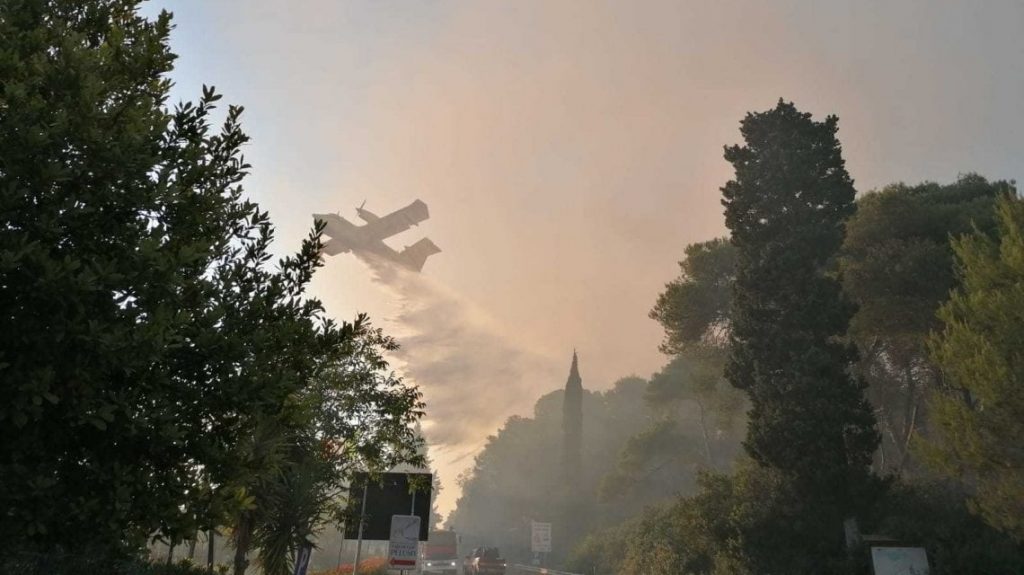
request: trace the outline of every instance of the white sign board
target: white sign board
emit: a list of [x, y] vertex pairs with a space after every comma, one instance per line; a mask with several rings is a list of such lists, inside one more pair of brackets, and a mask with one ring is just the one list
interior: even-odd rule
[[552, 527], [551, 523], [533, 521], [531, 527], [531, 551], [535, 553], [550, 553], [552, 550], [552, 543], [551, 539]]
[[389, 566], [393, 569], [406, 569], [413, 570], [417, 569], [418, 549], [418, 539], [420, 528], [420, 516], [393, 515], [391, 521], [389, 548]]
[[925, 549], [918, 547], [872, 547], [871, 552], [874, 575], [929, 575], [930, 571]]

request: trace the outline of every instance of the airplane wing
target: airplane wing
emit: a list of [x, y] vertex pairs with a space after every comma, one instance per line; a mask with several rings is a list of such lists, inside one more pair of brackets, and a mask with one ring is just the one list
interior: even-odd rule
[[342, 237], [357, 229], [353, 224], [336, 214], [330, 213], [324, 214], [313, 214], [315, 220], [319, 220], [325, 222], [325, 228], [324, 233], [329, 236], [337, 238]]
[[407, 230], [412, 226], [429, 218], [429, 212], [426, 204], [420, 200], [416, 200], [410, 205], [375, 220], [367, 219], [367, 224], [362, 227], [363, 232], [375, 239], [382, 240]]
[[429, 256], [442, 252], [429, 238], [423, 238], [410, 246], [406, 247], [403, 251], [397, 254], [394, 259], [417, 271], [421, 271], [426, 260]]

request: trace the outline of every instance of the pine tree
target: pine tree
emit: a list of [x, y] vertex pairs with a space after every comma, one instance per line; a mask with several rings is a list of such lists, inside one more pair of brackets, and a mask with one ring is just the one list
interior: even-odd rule
[[868, 465], [879, 440], [870, 408], [863, 395], [863, 384], [848, 373], [856, 357], [855, 350], [837, 339], [844, 335], [854, 309], [842, 295], [839, 281], [829, 272], [844, 235], [844, 221], [855, 211], [853, 182], [846, 171], [836, 135], [838, 118], [830, 116], [820, 123], [782, 99], [773, 110], [748, 114], [740, 125], [746, 145], [727, 147], [724, 156], [735, 168], [735, 177], [722, 188], [726, 220], [737, 255], [730, 351], [726, 374], [731, 384], [749, 393], [751, 406], [745, 449], [758, 464], [784, 473], [820, 511], [832, 510], [838, 518], [846, 515], [868, 479]]
[[947, 390], [934, 398], [932, 419], [940, 434], [926, 449], [931, 463], [971, 485], [973, 509], [992, 525], [1007, 532], [1019, 541], [1024, 541], [1024, 456], [1019, 439], [1024, 436], [1024, 266], [1024, 202], [1007, 194], [997, 205], [998, 233], [996, 239], [979, 231], [953, 242], [962, 286], [938, 312], [945, 329], [931, 339], [931, 351], [946, 380]]
[[926, 342], [930, 333], [942, 327], [936, 313], [957, 283], [950, 237], [970, 232], [974, 228], [989, 232], [995, 230], [995, 203], [1012, 185], [1006, 181], [989, 181], [977, 174], [961, 174], [954, 183], [942, 185], [930, 182], [913, 185], [898, 183], [858, 196], [856, 214], [848, 220], [840, 264], [844, 291], [859, 307], [850, 324], [849, 339], [857, 344], [861, 353], [858, 369], [869, 385], [866, 395], [874, 407], [882, 439], [873, 464], [879, 473], [896, 473], [910, 478], [921, 471], [920, 462], [913, 456], [912, 441], [930, 434], [929, 412], [926, 408], [928, 392], [938, 384], [941, 372], [929, 357]]

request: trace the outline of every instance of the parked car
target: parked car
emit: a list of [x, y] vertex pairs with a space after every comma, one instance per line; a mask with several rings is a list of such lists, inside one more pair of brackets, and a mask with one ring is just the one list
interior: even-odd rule
[[506, 561], [501, 558], [500, 551], [497, 547], [478, 547], [467, 557], [464, 566], [464, 575], [504, 575], [506, 570]]

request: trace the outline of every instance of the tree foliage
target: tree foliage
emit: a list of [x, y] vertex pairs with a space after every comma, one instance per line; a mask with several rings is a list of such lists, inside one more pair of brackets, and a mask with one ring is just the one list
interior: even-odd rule
[[[728, 340], [733, 283], [735, 274], [735, 247], [722, 238], [687, 246], [680, 262], [680, 276], [667, 284], [649, 315], [661, 324], [666, 334], [660, 349], [671, 357], [670, 362], [651, 378], [644, 397], [656, 418], [647, 429], [629, 439], [621, 454], [616, 470], [605, 478], [602, 489], [605, 496], [643, 490], [656, 494], [690, 491], [693, 487], [695, 461], [708, 468], [726, 468], [732, 461], [737, 443], [737, 426], [746, 407], [741, 393], [730, 386], [723, 376]], [[699, 449], [689, 440], [695, 433], [702, 439]]]
[[658, 297], [649, 315], [661, 324], [666, 332], [661, 347], [662, 352], [671, 355], [678, 355], [692, 350], [696, 347], [723, 347], [727, 340], [728, 329], [732, 298], [732, 284], [734, 280], [736, 263], [736, 249], [727, 239], [719, 238], [714, 240], [688, 245], [684, 251], [685, 258], [679, 262], [680, 276], [666, 285], [665, 289]]
[[[500, 546], [506, 558], [529, 560], [529, 532], [531, 520], [556, 522], [562, 509], [560, 453], [563, 390], [557, 390], [537, 400], [533, 418], [511, 417], [496, 435], [490, 437], [468, 473], [460, 478], [461, 495], [446, 524], [464, 535], [464, 543]], [[644, 402], [644, 391], [647, 382], [639, 378], [625, 378], [605, 393], [583, 392], [583, 471], [576, 479], [576, 488], [582, 502], [580, 511], [587, 516], [586, 527], [590, 528], [617, 523], [631, 515], [644, 497], [668, 498], [672, 493], [638, 493], [614, 501], [600, 502], [597, 493], [601, 478], [615, 467], [619, 453], [628, 438], [648, 426], [652, 416]], [[573, 542], [565, 540], [559, 544], [558, 554], [566, 555]]]
[[690, 352], [676, 357], [651, 379], [645, 390], [644, 399], [652, 418], [646, 428], [628, 438], [619, 454], [615, 468], [606, 474], [601, 483], [599, 493], [605, 501], [634, 501], [639, 504], [659, 503], [669, 494], [688, 493], [694, 489], [698, 469], [725, 469], [730, 466], [738, 451], [744, 402], [741, 394], [729, 386], [722, 376], [722, 363], [708, 359], [709, 355]]
[[900, 541], [913, 542], [926, 548], [934, 575], [954, 575], [966, 573], [1024, 573], [1024, 545], [991, 527], [970, 511], [961, 489], [953, 477], [940, 480], [896, 482], [871, 512], [868, 525], [872, 533], [879, 533]]
[[875, 467], [884, 472], [905, 474], [921, 472], [921, 467], [914, 464], [910, 447], [913, 437], [928, 433], [927, 393], [936, 389], [940, 379], [936, 366], [927, 353], [925, 342], [929, 332], [939, 327], [936, 311], [957, 283], [950, 239], [977, 228], [989, 234], [994, 228], [993, 206], [997, 196], [1011, 185], [1006, 182], [991, 182], [976, 174], [968, 174], [947, 185], [925, 183], [912, 186], [897, 183], [859, 197], [857, 212], [850, 218], [840, 260], [844, 291], [859, 307], [851, 322], [849, 336], [861, 351], [858, 371], [870, 385], [867, 392], [879, 423], [882, 438]]
[[[638, 516], [622, 524], [592, 533], [574, 550], [568, 567], [582, 573], [654, 575], [753, 575], [763, 573], [802, 573], [859, 574], [870, 572], [866, 548], [850, 556], [832, 555], [827, 548], [814, 548], [826, 542], [814, 532], [831, 528], [821, 516], [807, 515], [802, 493], [779, 472], [744, 460], [732, 474], [702, 473], [696, 494], [676, 498], [667, 505], [647, 508]], [[862, 510], [865, 531], [926, 547], [934, 574], [939, 575], [967, 573], [1019, 573], [1024, 567], [1024, 547], [969, 514], [959, 491], [944, 483], [912, 484], [897, 483], [870, 507]], [[791, 528], [779, 530], [779, 524], [790, 524]]]
[[1024, 456], [1017, 440], [1024, 435], [1024, 285], [1024, 201], [1006, 194], [998, 201], [997, 234], [995, 238], [978, 231], [955, 240], [954, 247], [961, 285], [938, 312], [944, 328], [931, 339], [931, 351], [946, 380], [946, 389], [933, 397], [933, 421], [939, 436], [930, 445], [931, 461], [944, 471], [963, 478], [971, 488], [973, 508], [987, 521], [1024, 542]]
[[[395, 346], [363, 317], [339, 325], [325, 317], [322, 304], [304, 293], [320, 262], [319, 226], [303, 242], [299, 252], [270, 266], [273, 227], [266, 213], [244, 197], [241, 184], [250, 169], [240, 151], [248, 139], [239, 125], [243, 108], [230, 106], [215, 129], [217, 93], [205, 87], [199, 102], [166, 107], [173, 56], [168, 47], [170, 16], [164, 12], [152, 21], [139, 17], [137, 0], [13, 0], [0, 5], [0, 237], [0, 315], [11, 328], [0, 331], [0, 376], [6, 396], [0, 408], [0, 555], [12, 549], [112, 553], [137, 551], [153, 533], [174, 542], [234, 519], [233, 532], [248, 538], [287, 512], [303, 516], [290, 523], [291, 544], [308, 534], [353, 466], [383, 467], [408, 457], [415, 440], [408, 428], [421, 409], [418, 392], [388, 373], [382, 354]], [[316, 503], [304, 508], [289, 499], [300, 491]]]
[[[348, 485], [354, 471], [384, 472], [400, 464], [422, 464], [421, 441], [415, 428], [423, 408], [419, 392], [391, 374], [382, 353], [396, 349], [395, 341], [370, 325], [364, 315], [351, 324], [354, 336], [345, 343], [344, 355], [286, 400], [275, 416], [262, 419], [250, 441], [242, 441], [232, 455], [251, 464], [233, 479], [247, 497], [247, 504], [234, 509], [233, 520], [237, 568], [248, 565], [244, 556], [250, 545], [256, 548], [259, 564], [267, 575], [291, 573], [291, 557], [300, 546], [313, 544], [325, 526], [342, 522]], [[239, 545], [243, 536], [247, 546]]]
[[772, 111], [748, 114], [740, 126], [746, 145], [727, 147], [725, 157], [735, 168], [735, 177], [722, 188], [727, 226], [738, 255], [731, 325], [730, 358], [726, 373], [731, 383], [749, 394], [752, 406], [745, 445], [754, 460], [798, 479], [809, 491], [808, 496], [820, 503], [848, 501], [856, 484], [861, 481], [878, 440], [870, 407], [863, 397], [861, 383], [851, 378], [847, 371], [855, 357], [854, 349], [835, 340], [845, 334], [853, 308], [842, 296], [839, 282], [825, 272], [843, 240], [843, 223], [854, 211], [854, 190], [836, 136], [838, 119], [833, 115], [819, 123], [782, 100]]
[[254, 209], [241, 200], [237, 184], [248, 167], [236, 152], [245, 139], [236, 125], [241, 109], [231, 108], [221, 133], [211, 133], [208, 118], [217, 96], [208, 89], [198, 105], [186, 105], [169, 114], [164, 108], [172, 57], [165, 44], [170, 24], [167, 14], [150, 23], [135, 14], [133, 2], [47, 2], [24, 0], [0, 4], [0, 75], [6, 79], [0, 110], [0, 214], [0, 280], [4, 321], [20, 328], [0, 334], [0, 376], [9, 395], [0, 412], [0, 474], [5, 478], [0, 502], [5, 509], [3, 541], [29, 538], [46, 546], [94, 538], [102, 543], [142, 537], [162, 527], [189, 495], [196, 467], [212, 437], [203, 422], [223, 406], [230, 391], [214, 385], [194, 358], [212, 335], [203, 328], [220, 322], [210, 270], [249, 231]]
[[841, 254], [841, 265], [844, 290], [859, 307], [851, 323], [851, 333], [861, 340], [877, 337], [893, 340], [902, 337], [920, 340], [939, 325], [934, 313], [957, 283], [950, 239], [971, 231], [975, 227], [988, 233], [994, 229], [993, 205], [998, 195], [1009, 190], [1010, 183], [1002, 181], [991, 182], [978, 174], [964, 174], [952, 183], [944, 185], [928, 182], [911, 186], [900, 182], [863, 195], [857, 201], [857, 210], [846, 223], [846, 235]]
[[[725, 157], [735, 168], [735, 177], [722, 188], [726, 220], [737, 255], [726, 378], [749, 395], [751, 405], [744, 447], [756, 463], [779, 474], [778, 495], [790, 503], [787, 494], [800, 493], [801, 511], [751, 518], [755, 526], [765, 524], [765, 537], [804, 541], [805, 555], [799, 559], [824, 562], [842, 554], [842, 521], [864, 505], [875, 486], [868, 467], [878, 442], [873, 413], [863, 394], [864, 383], [849, 374], [856, 355], [854, 348], [842, 342], [854, 309], [841, 292], [841, 283], [828, 272], [843, 239], [845, 220], [855, 211], [853, 182], [846, 172], [837, 136], [838, 118], [830, 116], [820, 123], [781, 99], [773, 110], [748, 114], [740, 124], [745, 144], [725, 148]], [[808, 523], [820, 527], [807, 532], [800, 527]], [[798, 563], [785, 572], [802, 572]], [[799, 515], [799, 523], [787, 520]]]
[[[800, 491], [778, 471], [745, 461], [733, 476], [707, 471], [700, 475], [697, 493], [680, 497], [663, 507], [649, 508], [618, 532], [610, 531], [604, 534], [625, 534], [626, 538], [615, 572], [625, 574], [752, 575], [758, 573], [850, 573], [847, 558], [830, 556], [829, 550], [814, 548], [826, 544], [815, 532], [828, 527], [821, 516], [806, 516]], [[589, 555], [586, 541], [573, 557], [577, 565], [585, 565], [592, 555], [595, 545], [591, 540]], [[790, 529], [781, 530], [777, 526], [789, 522]]]

